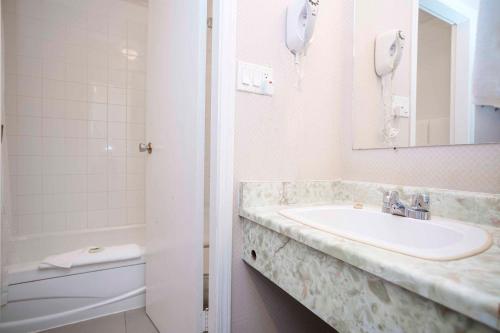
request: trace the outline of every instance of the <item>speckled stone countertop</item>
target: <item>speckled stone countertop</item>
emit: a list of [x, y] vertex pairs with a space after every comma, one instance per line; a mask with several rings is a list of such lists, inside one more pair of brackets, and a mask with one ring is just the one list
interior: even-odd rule
[[[389, 251], [326, 233], [306, 226], [284, 217], [278, 213], [281, 209], [335, 203], [339, 187], [345, 188], [345, 184], [332, 183], [313, 184], [314, 190], [305, 190], [310, 194], [303, 201], [295, 195], [303, 190], [293, 192], [296, 199], [293, 205], [280, 205], [275, 203], [286, 201], [285, 183], [269, 183], [263, 187], [253, 184], [247, 187], [243, 183], [240, 195], [240, 216], [289, 237], [310, 247], [343, 261], [465, 315], [498, 330], [500, 326], [500, 229], [496, 226], [498, 210], [494, 208], [492, 223], [475, 223], [475, 225], [487, 230], [492, 236], [494, 244], [486, 251], [475, 256], [459, 260], [441, 262], [425, 260]], [[494, 200], [498, 205], [498, 195], [493, 195], [486, 200]], [[256, 195], [254, 191], [258, 186], [260, 193]], [[321, 197], [318, 193], [329, 196], [328, 198]], [[312, 185], [302, 185], [306, 188]]]

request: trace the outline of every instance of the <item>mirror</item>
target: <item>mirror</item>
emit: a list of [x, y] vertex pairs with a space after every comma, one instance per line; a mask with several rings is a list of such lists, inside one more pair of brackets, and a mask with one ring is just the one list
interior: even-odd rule
[[356, 0], [354, 18], [354, 64], [352, 121], [353, 149], [361, 149], [487, 143], [500, 143], [500, 0]]

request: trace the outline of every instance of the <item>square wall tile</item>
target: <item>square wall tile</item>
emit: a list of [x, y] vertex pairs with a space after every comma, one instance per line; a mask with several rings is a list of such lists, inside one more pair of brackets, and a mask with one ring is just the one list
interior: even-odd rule
[[145, 161], [144, 157], [131, 157], [127, 159], [127, 173], [130, 174], [142, 174], [142, 176], [145, 172]]
[[107, 133], [106, 122], [104, 121], [89, 121], [88, 124], [88, 137], [91, 138], [99, 138], [104, 139], [107, 137]]
[[17, 176], [16, 179], [17, 180], [16, 185], [16, 192], [18, 195], [35, 194], [42, 194], [42, 175], [24, 175], [22, 176]]
[[65, 130], [65, 137], [80, 138], [87, 138], [88, 136], [88, 122], [85, 120], [67, 120], [64, 122]]
[[127, 124], [124, 122], [115, 122], [109, 121], [108, 124], [108, 136], [110, 140], [125, 140], [127, 137]]
[[109, 174], [126, 174], [127, 170], [127, 159], [124, 157], [109, 157], [107, 160], [107, 169]]
[[43, 150], [43, 155], [46, 156], [61, 156], [65, 155], [65, 139], [61, 137], [44, 137], [42, 138]]
[[92, 175], [88, 175], [88, 191], [89, 193], [96, 192], [103, 192], [107, 191], [108, 187], [108, 178], [107, 174], [90, 174]]
[[109, 209], [108, 212], [108, 225], [111, 226], [117, 226], [126, 225], [127, 223], [127, 210], [128, 209], [125, 208], [121, 209]]
[[130, 123], [128, 124], [127, 125], [127, 139], [130, 140], [135, 140], [140, 141], [144, 140], [145, 136], [145, 126], [142, 124], [138, 124]]
[[88, 199], [87, 203], [88, 207], [88, 210], [104, 210], [108, 208], [108, 192], [96, 192], [94, 193], [88, 193]]
[[108, 81], [107, 71], [107, 67], [88, 67], [87, 75], [87, 79], [89, 84], [102, 85], [107, 85]]
[[87, 120], [88, 118], [87, 106], [87, 102], [83, 101], [73, 100], [68, 100], [66, 101], [65, 102], [65, 118], [67, 119], [78, 120]]
[[127, 188], [127, 176], [124, 174], [109, 174], [108, 177], [108, 190], [111, 191], [125, 191]]
[[127, 105], [131, 107], [145, 108], [145, 92], [143, 91], [128, 89], [127, 92]]
[[127, 207], [127, 192], [125, 191], [110, 191], [112, 192], [108, 192], [108, 208], [112, 209], [125, 208]]
[[126, 107], [122, 105], [109, 105], [108, 110], [108, 121], [111, 122], [123, 122], [123, 123], [127, 121], [127, 116]]
[[127, 122], [130, 123], [135, 123], [144, 124], [145, 122], [145, 110], [142, 108], [131, 107], [127, 107]]
[[[23, 76], [19, 75], [16, 80], [17, 84], [17, 94], [22, 96], [31, 97], [38, 97], [38, 98], [42, 96], [42, 80], [43, 79], [29, 76]], [[10, 82], [7, 82], [7, 88]]]
[[98, 103], [107, 103], [108, 99], [108, 94], [107, 87], [105, 86], [93, 85], [89, 85], [88, 88], [88, 100], [89, 102]]
[[13, 166], [11, 169], [11, 174], [16, 175], [42, 175], [42, 156], [13, 156], [8, 158]]
[[59, 61], [55, 61], [50, 59], [44, 59], [43, 66], [43, 79], [59, 80], [61, 81], [65, 79], [65, 64]]
[[[42, 117], [42, 99], [38, 98], [31, 97], [25, 96], [18, 96], [16, 102], [15, 106], [17, 110], [17, 114], [20, 116], [29, 116]], [[7, 102], [7, 110], [9, 110], [10, 106]], [[6, 102], [10, 101], [6, 97]]]
[[88, 155], [91, 156], [99, 156], [103, 157], [107, 155], [108, 149], [108, 145], [105, 139], [93, 139], [91, 138], [87, 140], [88, 146]]
[[127, 154], [127, 141], [125, 140], [113, 139], [109, 139], [108, 146], [108, 155], [113, 157], [124, 156]]
[[43, 199], [42, 195], [37, 194], [35, 195], [17, 195], [14, 200], [15, 200], [14, 205], [14, 213], [19, 215], [26, 214], [37, 214], [42, 213], [43, 209]]
[[66, 179], [64, 176], [60, 175], [44, 175], [42, 181], [43, 194], [57, 194], [66, 193], [67, 191], [67, 184]]
[[75, 212], [70, 212], [66, 214], [66, 226], [67, 230], [81, 230], [87, 228], [87, 222], [88, 214], [86, 210], [85, 211]]
[[65, 194], [44, 194], [43, 197], [43, 212], [46, 213], [58, 213], [65, 212], [67, 209], [67, 195]]
[[42, 214], [29, 214], [27, 215], [21, 215], [17, 216], [16, 221], [18, 228], [18, 235], [24, 235], [37, 234], [42, 232]]
[[43, 232], [60, 232], [66, 230], [66, 214], [64, 213], [44, 213], [43, 216]]
[[144, 190], [145, 186], [145, 178], [143, 174], [127, 174], [127, 190]]
[[125, 106], [127, 103], [127, 90], [122, 88], [110, 87], [108, 89], [108, 102], [109, 104], [120, 105]]
[[145, 213], [144, 208], [140, 207], [131, 207], [127, 208], [127, 224], [144, 224], [145, 222]]
[[64, 60], [67, 64], [80, 65], [82, 66], [87, 64], [86, 53], [86, 49], [84, 45], [84, 44], [73, 43], [71, 42], [66, 42], [64, 45]]
[[87, 83], [87, 78], [88, 76], [87, 71], [87, 67], [86, 65], [76, 64], [65, 64], [65, 71], [64, 75], [65, 81], [70, 82], [82, 83]]
[[88, 154], [87, 139], [85, 138], [65, 138], [64, 141], [64, 154], [67, 156], [87, 156]]
[[59, 137], [63, 138], [64, 137], [66, 132], [65, 121], [64, 119], [56, 118], [44, 118], [42, 122], [42, 130], [43, 136], [48, 137]]
[[87, 106], [88, 118], [89, 120], [102, 121], [106, 121], [107, 119], [107, 108], [108, 108], [107, 104], [99, 103], [88, 103]]
[[12, 154], [19, 155], [42, 155], [42, 137], [22, 136], [18, 136], [13, 140], [12, 140], [15, 146], [15, 150], [11, 150]]
[[88, 168], [87, 170], [89, 175], [94, 174], [105, 174], [107, 171], [107, 165], [108, 161], [107, 157], [93, 157], [89, 156], [88, 159]]
[[40, 117], [29, 117], [19, 116], [17, 119], [17, 135], [34, 136], [41, 136], [42, 134], [42, 118]]
[[89, 211], [88, 213], [88, 217], [87, 224], [88, 228], [102, 228], [107, 226], [108, 224], [108, 219], [107, 210], [97, 210], [95, 211]]
[[44, 79], [43, 84], [43, 98], [46, 99], [64, 99], [65, 97], [65, 83], [62, 81], [48, 79]]
[[122, 88], [126, 88], [127, 86], [127, 71], [123, 70], [115, 69], [110, 69], [108, 73], [108, 85], [111, 87]]
[[17, 74], [20, 75], [24, 75], [34, 77], [41, 77], [42, 75], [42, 61], [40, 58], [36, 58], [24, 56], [19, 56], [17, 60]]
[[44, 99], [42, 104], [43, 106], [43, 115], [44, 121], [48, 118], [55, 118], [64, 119], [66, 115], [66, 105], [64, 100], [46, 99]]
[[87, 85], [80, 83], [70, 82], [66, 82], [65, 85], [65, 98], [66, 100], [77, 101], [86, 101], [87, 99]]

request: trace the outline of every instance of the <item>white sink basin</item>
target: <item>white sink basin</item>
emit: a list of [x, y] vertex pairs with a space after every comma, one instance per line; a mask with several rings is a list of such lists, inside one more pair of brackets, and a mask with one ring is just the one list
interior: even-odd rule
[[454, 260], [474, 255], [484, 251], [490, 247], [492, 243], [491, 235], [482, 229], [453, 220], [436, 217], [426, 221], [391, 215], [370, 209], [355, 209], [348, 206], [321, 206], [315, 207], [288, 209], [280, 211], [281, 215], [313, 228], [329, 233], [385, 249], [420, 258], [432, 260]]

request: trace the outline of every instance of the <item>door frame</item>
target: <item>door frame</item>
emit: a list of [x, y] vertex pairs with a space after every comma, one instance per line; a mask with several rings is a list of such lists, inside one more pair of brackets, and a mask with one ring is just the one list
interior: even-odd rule
[[210, 244], [209, 259], [209, 332], [226, 333], [231, 332], [231, 279], [232, 245], [233, 204], [234, 142], [235, 85], [236, 69], [236, 22], [237, 6], [236, 1], [213, 0], [213, 7], [211, 103], [211, 115], [210, 134], [211, 138], [210, 157], [210, 195], [209, 238]]
[[[473, 143], [474, 139], [475, 118], [474, 105], [472, 99], [472, 77], [474, 60], [475, 40], [478, 10], [450, 0], [414, 0], [417, 4], [417, 10], [421, 9], [449, 23], [452, 27], [452, 41], [450, 103], [450, 144], [462, 144]], [[413, 86], [412, 93], [418, 93], [416, 90], [416, 58], [412, 60], [415, 63], [412, 72], [415, 76]], [[416, 119], [416, 105], [412, 104], [412, 113], [413, 119]], [[416, 135], [416, 128], [412, 128], [411, 138], [415, 141]], [[413, 39], [418, 39], [418, 23], [417, 28], [413, 35]], [[414, 42], [415, 49], [418, 43]], [[413, 99], [416, 101], [416, 94]]]

